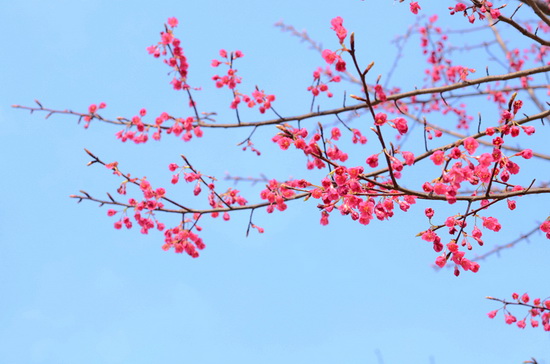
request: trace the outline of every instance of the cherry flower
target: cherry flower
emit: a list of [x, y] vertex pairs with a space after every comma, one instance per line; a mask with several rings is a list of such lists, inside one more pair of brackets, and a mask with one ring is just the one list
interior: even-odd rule
[[414, 14], [418, 14], [418, 12], [421, 8], [418, 3], [419, 2], [411, 2], [410, 5], [410, 11]]
[[169, 17], [171, 18], [168, 18], [167, 22], [170, 27], [174, 28], [178, 26], [178, 19], [174, 17]]
[[482, 217], [483, 222], [483, 226], [488, 229], [496, 232], [500, 231], [501, 227], [501, 226], [497, 219], [493, 217]]
[[397, 118], [393, 120], [394, 126], [399, 132], [402, 135], [407, 133], [408, 129], [407, 123], [406, 119], [402, 118]]
[[436, 165], [440, 165], [444, 163], [445, 159], [444, 152], [440, 150], [436, 151], [430, 156], [430, 158], [433, 162]]
[[463, 142], [464, 148], [467, 150], [470, 155], [473, 155], [477, 149], [477, 148], [479, 145], [479, 144], [476, 139], [475, 139], [471, 137], [467, 137]]
[[332, 19], [331, 22], [332, 27], [330, 28], [335, 31], [338, 38], [341, 44], [343, 44], [344, 40], [345, 39], [347, 35], [347, 31], [343, 26], [343, 19], [339, 16]]
[[508, 315], [510, 314], [506, 315], [505, 316], [505, 321], [507, 324], [511, 324], [517, 321], [516, 317], [512, 315]]

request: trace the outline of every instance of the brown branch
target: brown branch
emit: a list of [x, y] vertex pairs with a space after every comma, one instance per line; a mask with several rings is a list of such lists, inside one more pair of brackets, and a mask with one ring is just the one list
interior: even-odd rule
[[519, 301], [518, 302], [514, 302], [488, 296], [487, 295], [486, 299], [497, 301], [502, 303], [506, 306], [507, 305], [517, 305], [522, 306], [529, 307], [532, 309], [537, 309], [543, 311], [550, 311], [550, 309], [542, 305], [538, 306], [533, 305], [524, 303]]
[[[490, 27], [494, 34], [495, 38], [501, 49], [504, 53], [507, 57], [510, 53], [510, 52], [504, 41], [501, 36], [499, 31], [491, 20], [488, 20]], [[525, 89], [529, 95], [531, 99], [541, 112], [545, 109], [544, 106], [537, 97], [532, 87], [528, 87], [523, 89]]]
[[[501, 75], [487, 76], [472, 80], [460, 82], [444, 86], [420, 89], [386, 96], [388, 101], [395, 101], [415, 96], [430, 94], [437, 94], [490, 82], [501, 81], [518, 78], [535, 74], [550, 72], [550, 65], [545, 65], [540, 67], [532, 68], [516, 72]], [[299, 115], [262, 121], [248, 122], [243, 122], [240, 124], [219, 124], [209, 123], [202, 121], [197, 122], [197, 125], [206, 128], [230, 128], [249, 127], [271, 125], [282, 124], [286, 122], [299, 121], [322, 116], [333, 115], [337, 115], [341, 113], [359, 110], [370, 106], [365, 103], [360, 103], [355, 105], [329, 110], [315, 112]], [[37, 108], [18, 105], [12, 105], [12, 107], [32, 111], [41, 111], [48, 112], [48, 115], [55, 114], [68, 114], [82, 117], [91, 115], [88, 114], [75, 112], [70, 110], [57, 110], [40, 107]], [[126, 120], [120, 117], [117, 121], [106, 119], [97, 114], [92, 114], [93, 117], [105, 122], [118, 125], [131, 126], [131, 122]], [[159, 126], [151, 124], [144, 124], [145, 127], [158, 128]], [[372, 101], [371, 106], [375, 106], [381, 103], [379, 100]], [[169, 127], [164, 126], [160, 126], [161, 129], [169, 129]]]
[[[190, 212], [191, 210], [184, 206], [166, 197], [162, 197], [161, 199], [170, 203], [180, 208], [182, 210], [179, 212]], [[116, 174], [125, 178], [129, 182], [135, 185], [139, 186], [139, 183], [136, 182], [136, 179], [130, 177], [130, 175], [125, 174], [116, 168]], [[88, 163], [88, 166], [95, 163], [99, 163], [102, 165], [106, 166], [106, 163], [101, 160], [91, 152], [86, 149], [84, 149], [87, 154], [94, 159], [93, 161]], [[81, 196], [70, 195], [71, 198], [80, 198]], [[112, 196], [111, 199], [112, 201]]]
[[[455, 147], [461, 145], [465, 138], [456, 141], [448, 144], [444, 146], [438, 147], [428, 151], [420, 155], [415, 158], [415, 163], [430, 156], [435, 152], [439, 150], [445, 151]], [[520, 125], [524, 124], [533, 120], [540, 119], [546, 117], [550, 115], [550, 110], [548, 110], [525, 118], [518, 121], [514, 121], [515, 125]], [[364, 174], [365, 177], [370, 177], [384, 173], [389, 169], [385, 168], [379, 170]], [[475, 139], [478, 139], [486, 135], [485, 131], [469, 136]]]
[[528, 31], [516, 22], [510, 18], [501, 15], [497, 18], [501, 21], [510, 25], [520, 32], [520, 33], [542, 45], [549, 46], [550, 46], [550, 41], [545, 40], [532, 33]]
[[[462, 140], [466, 139], [469, 136], [447, 129], [443, 128], [434, 124], [429, 123], [426, 121], [422, 121], [413, 115], [406, 113], [402, 113], [413, 120], [420, 125], [424, 125], [431, 128], [431, 129], [438, 130], [444, 133], [458, 138]], [[500, 149], [516, 152], [521, 152], [523, 149], [503, 144]], [[541, 159], [550, 160], [550, 155], [543, 154], [541, 153], [533, 152], [533, 156]], [[483, 145], [493, 147], [492, 142], [487, 141], [479, 139], [478, 142]]]
[[[255, 209], [271, 205], [271, 202], [265, 202], [252, 205], [238, 206], [227, 208], [227, 207], [207, 209], [189, 209], [191, 208], [176, 209], [158, 208], [152, 211], [159, 211], [169, 213], [175, 213], [179, 214], [186, 213], [195, 213], [204, 214], [239, 211], [246, 210]], [[135, 207], [126, 203], [109, 200], [110, 201], [95, 198], [83, 191], [79, 191], [85, 195], [71, 195], [68, 197], [81, 200], [88, 200], [102, 204], [122, 206], [130, 208]], [[298, 200], [310, 196], [310, 192], [306, 193], [298, 194], [292, 197], [284, 198], [285, 201]]]
[[[320, 53], [322, 53], [323, 49], [321, 44], [317, 42], [310, 37], [305, 30], [301, 32], [291, 25], [288, 25], [280, 21], [274, 24], [277, 27], [281, 28], [281, 31], [288, 31], [293, 35], [299, 38], [303, 41], [307, 43], [315, 50]], [[344, 71], [343, 74], [346, 76], [343, 78], [352, 83], [359, 84], [362, 83], [356, 78], [348, 71]]]
[[528, 239], [529, 237], [535, 233], [541, 231], [537, 223], [537, 226], [527, 233], [521, 235], [516, 239], [504, 245], [498, 245], [493, 249], [484, 254], [477, 257], [471, 260], [476, 261], [483, 260], [490, 256], [494, 254], [498, 254], [503, 250], [511, 248], [521, 242]]
[[546, 16], [549, 15], [550, 17], [550, 9], [546, 0], [519, 0], [525, 3], [531, 7], [537, 15], [542, 20], [549, 26], [550, 26], [550, 19]]

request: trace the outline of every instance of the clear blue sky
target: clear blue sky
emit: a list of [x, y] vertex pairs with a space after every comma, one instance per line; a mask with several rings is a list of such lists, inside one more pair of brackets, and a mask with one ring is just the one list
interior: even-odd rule
[[[268, 140], [275, 130], [260, 131], [255, 141], [265, 154], [258, 159], [234, 146], [248, 136], [248, 131], [205, 131], [205, 139], [186, 144], [173, 138], [138, 146], [120, 143], [113, 137], [118, 128], [94, 123], [87, 131], [71, 117], [35, 115], [10, 108], [12, 104], [32, 105], [34, 98], [51, 108], [85, 110], [90, 103], [107, 102], [107, 116], [134, 116], [143, 106], [154, 116], [163, 111], [182, 115], [188, 112], [183, 95], [170, 89], [167, 67], [147, 54], [145, 47], [155, 43], [166, 19], [174, 15], [181, 21], [177, 31], [190, 62], [190, 84], [203, 87], [199, 97], [205, 111], [219, 111], [218, 120], [234, 121], [227, 93], [214, 90], [210, 77], [216, 72], [208, 65], [220, 48], [245, 52], [239, 67], [249, 91], [256, 85], [277, 95], [276, 110], [286, 115], [307, 112], [311, 100], [305, 89], [311, 81], [311, 72], [323, 63], [318, 54], [272, 25], [280, 19], [308, 33], [327, 47], [338, 46], [329, 20], [342, 15], [349, 31], [354, 31], [364, 65], [375, 59], [380, 74], [387, 71], [396, 51], [389, 42], [416, 20], [406, 5], [391, 1], [177, 1], [31, 1], [3, 3], [0, 7], [3, 53], [0, 62], [0, 153], [2, 204], [0, 214], [0, 364], [37, 363], [255, 363], [353, 363], [398, 364], [519, 363], [534, 356], [541, 363], [550, 363], [550, 335], [539, 329], [519, 329], [504, 324], [501, 316], [490, 321], [485, 314], [499, 306], [483, 298], [488, 295], [504, 298], [516, 290], [540, 297], [550, 293], [548, 268], [549, 244], [541, 235], [484, 262], [479, 273], [455, 277], [448, 271], [436, 273], [430, 266], [435, 257], [430, 247], [414, 235], [426, 227], [422, 204], [388, 222], [377, 222], [365, 227], [334, 215], [329, 226], [321, 228], [315, 201], [292, 203], [286, 213], [255, 213], [255, 222], [266, 229], [266, 234], [245, 236], [248, 212], [234, 216], [230, 222], [206, 221], [203, 237], [207, 246], [199, 260], [161, 251], [162, 235], [156, 232], [144, 237], [137, 230], [115, 231], [105, 209], [88, 202], [77, 203], [68, 196], [83, 189], [99, 197], [116, 190], [118, 180], [103, 167], [86, 167], [85, 147], [107, 161], [117, 160], [123, 169], [161, 185], [169, 185], [168, 165], [185, 153], [205, 174], [255, 176], [262, 172], [272, 178], [298, 177], [305, 161], [297, 152], [282, 152]], [[548, 215], [546, 197], [521, 201], [515, 215], [499, 215], [507, 224], [504, 232], [487, 235], [485, 251], [514, 239]], [[410, 59], [394, 77], [409, 87], [423, 83], [417, 38], [408, 49]], [[440, 12], [443, 24], [454, 24], [445, 11], [448, 1], [432, 6], [421, 0], [422, 13]], [[170, 195], [185, 202], [189, 197], [184, 190], [168, 186]], [[337, 101], [322, 103], [327, 107], [341, 104], [341, 93]]]

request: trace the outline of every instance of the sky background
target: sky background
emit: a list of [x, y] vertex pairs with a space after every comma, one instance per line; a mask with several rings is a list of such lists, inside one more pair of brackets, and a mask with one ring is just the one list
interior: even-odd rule
[[[277, 95], [276, 111], [287, 116], [309, 111], [311, 72], [324, 62], [317, 53], [272, 25], [279, 20], [304, 30], [329, 49], [339, 46], [329, 23], [334, 16], [342, 16], [348, 31], [355, 31], [359, 56], [365, 65], [375, 60], [375, 73], [386, 74], [397, 51], [390, 42], [416, 21], [407, 4], [390, 1], [180, 1], [51, 1], [4, 2], [0, 7], [2, 54], [0, 61], [0, 158], [2, 199], [0, 237], [0, 362], [8, 364], [31, 363], [437, 363], [519, 363], [534, 356], [541, 364], [550, 362], [550, 334], [538, 329], [520, 329], [505, 324], [501, 315], [490, 321], [485, 313], [500, 307], [484, 296], [507, 297], [514, 291], [544, 298], [550, 291], [548, 268], [549, 242], [540, 235], [483, 262], [480, 272], [453, 277], [451, 270], [435, 272], [431, 265], [436, 256], [430, 246], [414, 236], [427, 227], [422, 203], [386, 222], [374, 221], [366, 227], [334, 214], [329, 225], [321, 228], [315, 201], [291, 203], [284, 213], [255, 212], [254, 222], [267, 230], [245, 237], [248, 213], [235, 214], [229, 222], [206, 219], [202, 236], [207, 246], [198, 260], [161, 250], [162, 235], [155, 231], [144, 237], [137, 229], [118, 231], [113, 228], [114, 220], [93, 202], [77, 203], [68, 197], [82, 189], [102, 198], [107, 191], [114, 193], [120, 181], [102, 166], [85, 167], [90, 159], [82, 148], [87, 148], [105, 161], [118, 161], [121, 168], [135, 176], [147, 176], [154, 186], [165, 186], [172, 198], [186, 202], [191, 198], [185, 186], [170, 186], [169, 163], [178, 162], [184, 153], [200, 171], [222, 177], [225, 172], [245, 177], [264, 174], [271, 178], [301, 177], [305, 158], [295, 151], [283, 152], [269, 141], [275, 128], [260, 129], [254, 140], [264, 154], [259, 158], [234, 146], [248, 136], [249, 130], [205, 130], [205, 138], [187, 143], [166, 136], [162, 143], [122, 144], [113, 136], [120, 128], [94, 123], [87, 131], [71, 117], [34, 114], [10, 108], [11, 104], [32, 105], [35, 98], [47, 107], [85, 111], [90, 103], [107, 102], [106, 117], [133, 116], [144, 106], [153, 117], [164, 111], [183, 116], [189, 113], [184, 96], [170, 88], [166, 65], [146, 53], [146, 47], [156, 43], [167, 17], [176, 16], [181, 22], [176, 32], [190, 61], [190, 84], [204, 88], [196, 94], [203, 111], [217, 111], [219, 121], [234, 122], [228, 90], [216, 90], [210, 78], [218, 71], [209, 66], [219, 49], [240, 50], [246, 55], [237, 66], [244, 79], [243, 90], [250, 92], [255, 85]], [[522, 198], [515, 213], [496, 212], [504, 227], [500, 234], [485, 232], [486, 247], [475, 249], [480, 254], [516, 238], [547, 217], [548, 197]], [[404, 89], [422, 85], [423, 72], [417, 37], [405, 48], [406, 57], [392, 79]], [[448, 2], [420, 2], [423, 14], [439, 13], [442, 25], [468, 27], [462, 19], [447, 16]], [[486, 60], [458, 51], [454, 56], [483, 71]], [[321, 100], [322, 109], [340, 106], [343, 93], [339, 88], [334, 100]], [[239, 185], [250, 201], [257, 201], [258, 186]], [[463, 206], [442, 206], [440, 217], [463, 210]], [[456, 37], [461, 43], [476, 44], [480, 41], [465, 35]], [[525, 166], [541, 173], [540, 160]], [[258, 114], [243, 113], [247, 121], [258, 120]], [[179, 217], [168, 216], [165, 221], [175, 223]], [[357, 152], [360, 160], [373, 153]], [[537, 141], [545, 137], [541, 127]]]

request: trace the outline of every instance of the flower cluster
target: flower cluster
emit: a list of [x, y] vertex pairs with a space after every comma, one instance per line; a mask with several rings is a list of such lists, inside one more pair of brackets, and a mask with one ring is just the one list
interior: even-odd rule
[[418, 12], [421, 8], [418, 3], [419, 2], [411, 2], [410, 5], [410, 11], [414, 14], [418, 14]]
[[[504, 7], [505, 5], [498, 8], [494, 8], [492, 2], [488, 1], [482, 1], [480, 2], [473, 3], [473, 5], [468, 7], [464, 3], [458, 2], [454, 7], [449, 7], [450, 13], [452, 16], [456, 13], [462, 12], [465, 17], [468, 17], [469, 23], [474, 23], [476, 20], [476, 15], [478, 20], [484, 20], [487, 14], [493, 19], [497, 19], [501, 16], [500, 9]], [[467, 13], [470, 11], [470, 14]]]
[[91, 121], [95, 118], [100, 118], [98, 114], [96, 113], [99, 109], [103, 109], [106, 108], [106, 103], [102, 102], [98, 104], [100, 105], [93, 104], [89, 105], [88, 110], [88, 114], [83, 116], [84, 121], [85, 121], [84, 127], [86, 130], [89, 126]]
[[332, 25], [331, 29], [334, 30], [339, 40], [340, 44], [342, 44], [343, 46], [344, 41], [347, 36], [347, 31], [344, 27], [343, 24], [343, 20], [339, 15], [331, 20], [331, 25]]
[[[341, 53], [348, 50], [344, 45], [344, 41], [347, 36], [347, 31], [343, 26], [343, 19], [340, 17], [336, 17], [331, 20], [332, 29], [335, 31], [340, 43], [342, 47], [335, 51], [328, 49], [322, 50], [322, 57], [328, 65], [333, 65], [336, 72], [346, 72], [346, 62], [341, 58]], [[333, 82], [337, 83], [341, 81], [341, 77], [339, 75], [335, 75], [329, 66], [324, 69], [320, 67], [313, 72], [313, 85], [308, 87], [308, 90], [315, 96], [317, 96], [324, 91], [328, 97], [332, 97], [334, 95], [329, 90], [329, 83]], [[325, 80], [320, 79], [325, 74]]]
[[[499, 310], [503, 310], [505, 322], [510, 325], [514, 323], [520, 328], [523, 329], [527, 326], [527, 320], [529, 320], [529, 324], [534, 328], [541, 326], [546, 331], [550, 331], [550, 299], [544, 299], [536, 298], [531, 300], [530, 296], [526, 293], [520, 296], [519, 294], [513, 292], [512, 297], [513, 301], [508, 301], [496, 299], [489, 297], [488, 298], [502, 302], [504, 306], [500, 309], [491, 311], [487, 314], [490, 319], [495, 318]], [[518, 321], [517, 317], [511, 314], [507, 307], [509, 305], [517, 305], [529, 308], [528, 312], [522, 319]]]
[[[128, 182], [134, 183], [138, 183], [141, 191], [143, 195], [143, 199], [139, 201], [133, 198], [129, 199], [126, 207], [122, 211], [122, 217], [113, 225], [117, 229], [121, 229], [122, 225], [129, 229], [133, 227], [130, 219], [127, 215], [127, 209], [132, 208], [134, 213], [133, 217], [140, 227], [141, 234], [148, 234], [149, 230], [155, 227], [160, 231], [164, 231], [165, 225], [155, 218], [155, 211], [162, 209], [164, 205], [162, 201], [165, 195], [165, 189], [161, 188], [153, 189], [145, 177], [141, 179], [130, 179], [123, 182], [118, 190], [119, 194], [126, 195], [126, 186]], [[107, 212], [108, 216], [115, 216], [119, 211], [110, 208]], [[114, 164], [108, 164], [107, 168], [115, 169]]]
[[335, 75], [328, 65], [326, 68], [318, 67], [313, 73], [313, 84], [307, 88], [315, 97], [319, 95], [324, 92], [330, 99], [333, 95], [329, 88], [329, 83], [333, 82], [337, 83], [341, 82], [341, 76]]
[[181, 42], [178, 38], [174, 37], [173, 30], [178, 24], [178, 20], [173, 17], [168, 19], [166, 26], [165, 24], [166, 31], [161, 32], [161, 40], [155, 45], [147, 47], [147, 52], [157, 58], [161, 56], [169, 56], [164, 61], [168, 66], [172, 68], [176, 75], [171, 82], [172, 86], [176, 90], [186, 89], [190, 86], [187, 83], [188, 68], [189, 66], [181, 46]]
[[200, 237], [196, 234], [192, 232], [188, 229], [183, 228], [183, 223], [178, 226], [171, 229], [167, 229], [164, 234], [165, 236], [165, 242], [162, 247], [163, 250], [167, 251], [173, 248], [176, 253], [183, 253], [184, 251], [190, 256], [194, 258], [198, 258], [199, 254], [197, 250], [201, 250], [205, 248], [205, 245]]
[[227, 87], [232, 90], [234, 96], [229, 108], [233, 109], [237, 109], [239, 104], [243, 102], [250, 108], [257, 106], [260, 113], [264, 113], [271, 108], [271, 104], [275, 101], [275, 95], [269, 94], [265, 94], [265, 92], [257, 87], [251, 94], [250, 96], [242, 93], [237, 90], [237, 86], [242, 82], [242, 78], [237, 75], [237, 69], [233, 68], [234, 59], [235, 60], [244, 56], [242, 52], [238, 50], [230, 53], [223, 49], [218, 53], [223, 60], [212, 60], [211, 65], [214, 67], [218, 67], [223, 64], [228, 66], [227, 72], [224, 76], [215, 75], [212, 78], [218, 88]]
[[294, 188], [303, 189], [311, 185], [310, 183], [304, 180], [290, 180], [281, 183], [274, 179], [269, 181], [265, 189], [260, 192], [260, 197], [262, 200], [266, 200], [270, 203], [266, 209], [268, 213], [272, 213], [276, 209], [280, 211], [283, 211], [287, 209], [286, 200], [293, 198], [296, 194]]

